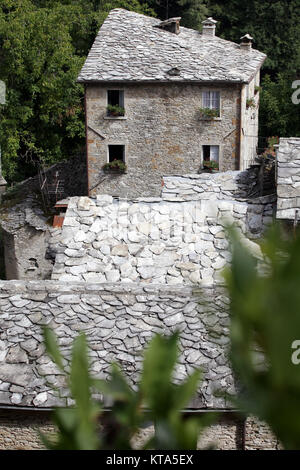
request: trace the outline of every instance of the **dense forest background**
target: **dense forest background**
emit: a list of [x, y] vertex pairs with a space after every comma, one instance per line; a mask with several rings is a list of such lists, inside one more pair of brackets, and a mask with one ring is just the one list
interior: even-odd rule
[[88, 52], [101, 25], [111, 9], [120, 7], [163, 19], [174, 16], [182, 16], [181, 25], [201, 30], [201, 22], [209, 15], [218, 20], [216, 35], [237, 42], [243, 34], [250, 33], [255, 39], [254, 47], [267, 54], [268, 58], [263, 68], [260, 110], [260, 136], [300, 136], [300, 105], [293, 104], [291, 98], [293, 93], [292, 84], [296, 79], [300, 80], [300, 0], [221, 0], [7, 0], [0, 0], [0, 77], [7, 85], [7, 105], [0, 105], [0, 141], [3, 157], [3, 172], [9, 183], [21, 180], [36, 173], [38, 165], [46, 166], [70, 157], [84, 148], [84, 113], [83, 86], [75, 82]]

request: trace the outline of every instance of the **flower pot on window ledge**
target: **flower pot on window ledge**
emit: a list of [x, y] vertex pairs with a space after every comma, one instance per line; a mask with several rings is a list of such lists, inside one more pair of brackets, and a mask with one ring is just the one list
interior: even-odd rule
[[119, 174], [123, 174], [126, 172], [127, 168], [126, 164], [122, 161], [116, 159], [111, 162], [107, 163], [103, 166], [103, 171], [107, 173]]
[[215, 173], [219, 172], [219, 164], [217, 162], [213, 161], [206, 161], [202, 163], [204, 164], [203, 165], [202, 170], [204, 172]]
[[124, 117], [125, 113], [125, 109], [123, 107], [115, 105], [108, 105], [107, 108], [107, 116], [110, 117]]
[[256, 104], [254, 98], [250, 98], [246, 100], [246, 109], [252, 108], [256, 108]]
[[214, 118], [219, 118], [219, 111], [218, 109], [204, 108], [200, 108], [199, 111], [201, 120], [208, 120], [210, 121], [216, 119]]

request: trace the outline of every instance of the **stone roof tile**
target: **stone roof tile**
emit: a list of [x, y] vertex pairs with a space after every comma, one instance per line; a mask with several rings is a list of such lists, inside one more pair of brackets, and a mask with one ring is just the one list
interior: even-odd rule
[[[100, 29], [78, 78], [78, 82], [127, 81], [174, 82], [195, 81], [234, 82], [238, 83], [249, 82], [255, 73], [264, 62], [266, 55], [254, 49], [247, 51], [242, 50], [239, 44], [216, 37], [203, 36], [199, 31], [181, 27], [179, 35], [157, 27], [160, 20], [122, 9], [114, 9], [110, 13]], [[167, 72], [175, 67], [180, 71], [179, 75], [171, 75]]]

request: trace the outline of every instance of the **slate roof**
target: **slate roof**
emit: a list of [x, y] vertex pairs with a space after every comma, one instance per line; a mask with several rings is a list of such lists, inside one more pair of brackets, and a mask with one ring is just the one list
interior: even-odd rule
[[[216, 36], [212, 37], [204, 36], [198, 31], [181, 27], [178, 35], [157, 27], [160, 20], [122, 9], [114, 9], [110, 13], [100, 29], [78, 78], [78, 82], [126, 81], [151, 82], [184, 82], [188, 81], [201, 82], [249, 82], [255, 73], [264, 62], [266, 55], [254, 49], [247, 51], [241, 50], [240, 45], [220, 38]], [[170, 69], [179, 68], [179, 74], [169, 74]]]

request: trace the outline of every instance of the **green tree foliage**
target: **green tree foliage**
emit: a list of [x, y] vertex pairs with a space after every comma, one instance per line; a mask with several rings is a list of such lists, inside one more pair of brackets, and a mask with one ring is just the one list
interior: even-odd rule
[[[154, 436], [146, 443], [145, 448], [158, 449], [196, 449], [198, 436], [205, 426], [211, 423], [214, 416], [198, 418], [184, 418], [181, 412], [188, 404], [197, 390], [200, 374], [197, 369], [181, 384], [173, 384], [173, 378], [178, 356], [178, 334], [176, 333], [168, 337], [157, 335], [153, 338], [145, 352], [141, 380], [137, 390], [132, 390], [117, 364], [112, 364], [110, 380], [93, 379], [89, 372], [88, 349], [84, 333], [77, 337], [73, 343], [70, 372], [65, 365], [66, 361], [60, 353], [54, 333], [46, 327], [44, 333], [46, 349], [51, 359], [66, 376], [71, 395], [75, 402], [75, 406], [67, 409], [57, 408], [53, 418], [58, 430], [55, 440], [42, 436], [43, 441], [49, 449], [66, 450], [113, 449], [132, 449], [131, 439], [145, 422], [153, 421], [155, 426]], [[92, 391], [97, 391], [112, 403], [110, 412], [105, 412], [92, 397]]]
[[208, 0], [209, 13], [219, 21], [217, 28], [217, 34], [226, 39], [238, 42], [240, 37], [246, 33], [250, 33], [254, 39], [254, 47], [268, 55], [262, 70], [262, 83], [263, 89], [261, 94], [260, 113], [260, 127], [259, 134], [264, 137], [278, 135], [282, 137], [299, 136], [300, 128], [300, 118], [299, 105], [292, 104], [291, 99], [293, 91], [292, 86], [293, 81], [299, 79], [300, 69], [300, 26], [299, 22], [300, 6], [299, 0], [250, 0], [246, 2], [242, 0], [225, 0], [221, 2], [213, 0]]
[[182, 17], [181, 25], [190, 28], [201, 30], [202, 26], [201, 23], [207, 15], [206, 0], [146, 0], [145, 4], [146, 3], [153, 8], [159, 18], [163, 20], [168, 18], [175, 17]]
[[49, 165], [68, 157], [84, 147], [84, 119], [83, 86], [76, 83], [77, 76], [99, 29], [111, 9], [120, 7], [161, 18], [182, 16], [181, 25], [201, 30], [201, 22], [207, 15], [213, 15], [219, 21], [216, 34], [237, 42], [242, 34], [249, 32], [255, 39], [254, 46], [269, 55], [262, 73], [271, 75], [262, 80], [264, 86], [261, 96], [261, 121], [260, 136], [277, 135], [284, 136], [299, 135], [299, 112], [297, 106], [291, 104], [292, 82], [299, 78], [300, 56], [299, 0], [259, 1], [225, 0], [221, 2], [211, 0], [2, 0], [0, 6], [0, 78], [7, 84], [7, 105], [0, 105], [0, 143], [3, 153], [3, 173], [9, 183], [21, 180], [36, 173], [36, 164]]
[[276, 79], [272, 80], [270, 76], [266, 75], [262, 81], [262, 91], [260, 97], [260, 127], [259, 134], [263, 136], [269, 136], [276, 135], [284, 137], [300, 137], [300, 104], [294, 104], [292, 101], [292, 95], [295, 90], [292, 89], [293, 75], [285, 73], [280, 73]]
[[300, 449], [300, 365], [292, 361], [294, 341], [300, 340], [300, 317], [299, 313], [300, 299], [300, 233], [293, 239], [283, 238], [278, 227], [274, 226], [260, 247], [268, 264], [265, 274], [259, 274], [256, 268], [256, 262], [250, 253], [242, 246], [234, 232], [231, 233], [233, 248], [231, 269], [227, 272], [226, 277], [231, 299], [231, 361], [242, 388], [238, 402], [239, 407], [268, 423], [286, 449]]
[[253, 37], [255, 42], [254, 47], [269, 55], [264, 67], [266, 73], [271, 73], [273, 79], [279, 71], [287, 71], [295, 73], [296, 70], [300, 71], [300, 32], [299, 17], [300, 9], [299, 0], [250, 0], [246, 2], [242, 0], [223, 0], [222, 2], [213, 0], [208, 0], [208, 4], [209, 12], [220, 22], [217, 26], [217, 34], [229, 40], [237, 42], [243, 34], [250, 33]]
[[76, 79], [98, 30], [111, 9], [121, 7], [147, 14], [154, 14], [146, 5], [141, 6], [138, 0], [113, 0], [109, 1], [77, 0], [2, 0], [0, 7], [0, 77], [7, 85], [7, 105], [0, 105], [0, 143], [3, 153], [3, 171], [8, 182], [19, 180], [36, 173], [36, 163], [48, 165], [69, 157], [80, 148], [84, 146], [84, 111], [83, 86], [76, 83]]

